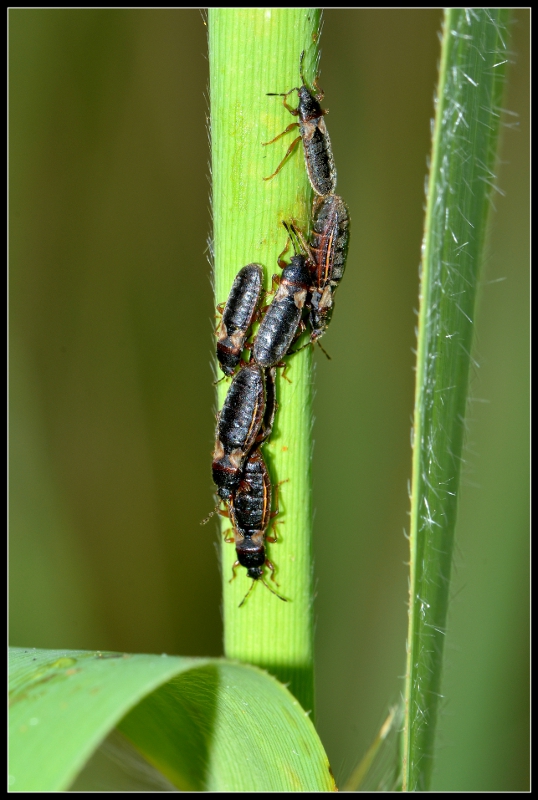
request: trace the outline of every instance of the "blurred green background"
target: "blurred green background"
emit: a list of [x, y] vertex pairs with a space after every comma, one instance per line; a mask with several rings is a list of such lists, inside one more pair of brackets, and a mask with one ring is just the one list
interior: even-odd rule
[[[205, 242], [210, 230], [208, 167], [206, 30], [198, 10], [10, 10], [10, 606], [11, 644], [49, 648], [92, 648], [191, 655], [220, 655], [222, 638], [216, 529], [198, 525], [213, 505], [210, 464], [215, 404], [210, 363], [214, 312]], [[317, 722], [338, 781], [342, 783], [367, 748], [403, 687], [407, 614], [407, 527], [415, 330], [424, 198], [441, 20], [439, 10], [336, 10], [325, 12], [321, 67], [341, 193], [351, 208], [352, 236], [346, 277], [326, 344], [331, 363], [317, 351], [314, 446]], [[492, 230], [483, 276], [466, 449], [446, 650], [445, 685], [433, 789], [444, 790], [525, 790], [529, 784], [529, 485], [529, 11], [515, 15], [504, 133]]]

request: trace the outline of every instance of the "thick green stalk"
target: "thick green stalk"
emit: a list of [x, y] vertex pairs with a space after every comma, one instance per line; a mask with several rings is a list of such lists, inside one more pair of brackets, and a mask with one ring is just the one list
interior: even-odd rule
[[410, 540], [411, 555], [408, 648], [405, 697], [405, 718], [402, 765], [404, 790], [428, 790], [432, 771], [434, 738], [441, 687], [441, 674], [460, 473], [477, 282], [483, 253], [491, 191], [495, 184], [495, 164], [507, 50], [507, 9], [448, 9], [445, 14], [441, 61], [423, 249], [418, 340]]
[[[237, 270], [253, 261], [264, 266], [266, 288], [270, 288], [272, 274], [278, 273], [277, 258], [287, 242], [282, 220], [295, 219], [301, 227], [307, 228], [312, 196], [306, 173], [301, 143], [274, 180], [262, 180], [274, 172], [297, 133], [296, 129], [267, 147], [261, 146], [295, 121], [277, 97], [266, 96], [271, 92], [285, 92], [300, 84], [299, 63], [301, 52], [305, 50], [305, 80], [314, 81], [320, 11], [313, 9], [215, 9], [209, 11], [210, 86], [213, 190], [215, 302], [225, 301]], [[311, 529], [311, 347], [290, 359], [288, 373], [291, 383], [277, 377], [277, 420], [271, 439], [263, 448], [274, 484], [284, 480], [279, 492], [278, 542], [269, 546], [269, 557], [275, 565], [279, 591], [288, 601], [284, 603], [259, 583], [241, 608], [239, 604], [252, 584], [243, 568], [238, 569], [237, 579], [229, 583], [235, 551], [231, 544], [222, 544], [225, 656], [265, 667], [289, 686], [306, 710], [313, 709], [313, 643]], [[220, 384], [218, 394], [220, 408], [229, 385], [227, 381]]]

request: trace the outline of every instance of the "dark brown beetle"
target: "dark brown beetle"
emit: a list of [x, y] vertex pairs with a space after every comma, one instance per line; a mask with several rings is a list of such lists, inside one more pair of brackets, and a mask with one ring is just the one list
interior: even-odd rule
[[[230, 500], [233, 489], [242, 478], [242, 471], [237, 474], [232, 473], [230, 461], [241, 464], [241, 456], [221, 454], [224, 450], [221, 439], [217, 439], [217, 444], [213, 456], [213, 478], [218, 487], [219, 502], [215, 508], [200, 524], [205, 525], [216, 512], [222, 515], [228, 515], [219, 508], [222, 500]], [[265, 380], [265, 410], [263, 418], [254, 446], [259, 447], [271, 434], [278, 405], [276, 401], [276, 385], [275, 380], [276, 368], [264, 370]], [[250, 389], [245, 393], [250, 397]], [[216, 431], [219, 437], [219, 424]], [[259, 413], [257, 409], [255, 412], [256, 418]], [[242, 389], [237, 394], [242, 395]], [[226, 439], [226, 425], [224, 434]]]
[[[303, 73], [303, 63], [305, 51], [300, 56], [300, 74], [303, 86], [295, 87], [286, 93], [270, 93], [270, 96], [284, 96], [283, 105], [292, 115], [299, 117], [299, 122], [292, 123], [280, 134], [273, 139], [262, 144], [268, 145], [276, 141], [295, 127], [299, 127], [300, 135], [293, 141], [280, 164], [272, 175], [263, 179], [270, 180], [280, 171], [287, 159], [302, 138], [303, 143], [306, 168], [312, 188], [317, 195], [324, 196], [334, 193], [336, 186], [337, 175], [329, 136], [325, 122], [323, 118], [327, 111], [321, 108], [320, 103], [324, 95], [315, 82], [316, 95], [307, 88]], [[297, 108], [290, 107], [285, 100], [294, 91], [298, 93], [299, 103]]]
[[[253, 581], [251, 586], [240, 605], [244, 603], [252, 590], [256, 581], [260, 580], [270, 591], [282, 600], [286, 601], [267, 584], [263, 577], [263, 567], [267, 566], [274, 581], [274, 567], [267, 557], [265, 547], [265, 542], [276, 542], [276, 536], [268, 536], [266, 532], [270, 522], [278, 513], [278, 508], [271, 514], [271, 502], [272, 496], [270, 475], [260, 452], [257, 448], [249, 457], [246, 462], [242, 479], [237, 489], [231, 496], [229, 507], [229, 515], [233, 528], [233, 537], [224, 539], [228, 542], [235, 542], [237, 558], [232, 568], [233, 576], [231, 580], [235, 579], [235, 569], [239, 566], [244, 566], [247, 570], [247, 574]], [[227, 511], [220, 514], [227, 515]]]
[[[263, 270], [260, 264], [249, 264], [241, 269], [234, 280], [226, 303], [222, 311], [222, 320], [217, 329], [217, 356], [221, 369], [226, 375], [231, 376], [238, 364], [245, 346], [245, 342], [249, 330], [256, 316], [258, 303], [263, 287]], [[220, 311], [222, 306], [217, 306]]]
[[309, 260], [303, 254], [297, 254], [292, 257], [289, 265], [279, 259], [278, 263], [282, 270], [281, 277], [273, 276], [273, 281], [279, 283], [278, 288], [261, 322], [252, 347], [252, 359], [261, 366], [267, 368], [280, 364], [296, 337], [304, 328], [301, 317], [308, 298], [309, 285], [311, 280]]
[[241, 479], [245, 461], [254, 444], [266, 438], [265, 429], [259, 434], [266, 412], [266, 397], [265, 370], [252, 361], [240, 370], [232, 381], [217, 421], [216, 440], [212, 464], [213, 480], [217, 487], [218, 494], [221, 499], [228, 500]]
[[298, 352], [310, 344], [317, 343], [329, 359], [331, 358], [318, 341], [326, 332], [331, 320], [334, 308], [334, 295], [342, 279], [345, 268], [349, 243], [349, 213], [346, 205], [340, 196], [331, 195], [325, 198], [315, 198], [313, 206], [313, 224], [310, 245], [306, 242], [303, 234], [294, 224], [290, 224], [291, 229], [299, 239], [308, 256], [311, 267], [311, 282], [308, 305], [311, 331], [310, 341], [294, 352]]
[[315, 341], [322, 337], [327, 330], [332, 317], [334, 306], [334, 295], [342, 279], [346, 263], [350, 234], [348, 208], [340, 196], [332, 195], [314, 202], [312, 232], [309, 250], [313, 258], [311, 299], [310, 308], [311, 341]]

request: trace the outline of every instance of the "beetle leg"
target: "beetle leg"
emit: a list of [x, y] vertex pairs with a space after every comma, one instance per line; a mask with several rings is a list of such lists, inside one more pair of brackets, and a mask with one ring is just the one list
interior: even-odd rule
[[271, 140], [266, 142], [262, 143], [262, 146], [266, 146], [276, 141], [299, 125], [299, 122], [293, 122], [283, 131]]
[[331, 357], [321, 344], [318, 336], [318, 338], [312, 340], [312, 344], [313, 344], [317, 343], [320, 348], [329, 361], [333, 359]]
[[277, 586], [279, 586], [274, 575], [275, 569], [274, 565], [266, 558], [265, 560], [265, 564], [271, 572], [271, 579], [275, 582]]
[[[283, 257], [288, 250], [290, 245], [290, 237], [288, 236], [286, 240], [286, 244], [285, 247], [279, 255], [277, 259], [278, 266], [282, 269], [284, 269], [287, 265], [285, 261], [284, 262]], [[273, 282], [274, 280], [274, 276], [273, 276]]]
[[236, 577], [236, 573], [235, 571], [238, 566], [240, 566], [240, 563], [237, 559], [232, 566], [232, 577], [229, 582], [231, 583]]
[[279, 487], [283, 484], [289, 481], [289, 478], [281, 481], [276, 484], [274, 488], [275, 490], [274, 497], [275, 495], [275, 507], [276, 507], [274, 512], [272, 512], [271, 517], [275, 517], [278, 515], [279, 511], [278, 503], [279, 491]]
[[[282, 521], [274, 520], [271, 526], [271, 531], [273, 532], [273, 536], [266, 535], [265, 540], [270, 543], [274, 543], [278, 541], [278, 539], [276, 531], [276, 527], [277, 525], [282, 523]], [[277, 512], [279, 511], [275, 512], [273, 513], [279, 513]]]
[[283, 100], [283, 104], [286, 109], [294, 116], [299, 116], [299, 112], [298, 108], [294, 108], [288, 105], [286, 101], [287, 97], [293, 92], [296, 91], [299, 93], [299, 88], [295, 87], [286, 93], [282, 95], [284, 99]]
[[267, 93], [267, 96], [281, 96], [284, 98], [283, 103], [284, 107], [294, 116], [299, 116], [299, 112], [298, 108], [292, 108], [287, 104], [286, 99], [292, 92], [296, 91], [299, 93], [299, 87], [295, 87], [291, 89], [286, 93]]
[[[282, 168], [290, 155], [294, 149], [301, 140], [301, 136], [298, 136], [292, 143], [289, 148], [281, 162], [277, 168], [274, 173], [267, 177], [263, 178], [264, 181], [268, 181], [275, 177]], [[298, 125], [295, 122], [294, 125]], [[269, 142], [265, 144], [269, 144]]]
[[[233, 531], [233, 529], [231, 528], [223, 532], [224, 540], [225, 543], [234, 543], [234, 538], [230, 538], [226, 535], [231, 531]], [[240, 562], [235, 562], [238, 563]]]
[[[268, 439], [272, 432], [273, 428], [274, 414], [273, 417], [273, 421], [266, 427], [262, 422], [262, 427], [260, 432], [256, 438], [255, 442], [256, 442], [258, 446], [260, 445]], [[275, 400], [275, 415], [278, 408], [278, 404]]]
[[[274, 294], [281, 282], [281, 276], [277, 274], [272, 275], [271, 289], [271, 293]], [[285, 263], [284, 266], [286, 266]]]
[[[294, 345], [295, 342], [299, 339], [302, 334], [306, 329], [306, 325], [304, 321], [304, 320], [301, 319], [298, 325], [297, 330], [294, 336], [290, 345], [290, 347]], [[293, 352], [297, 352], [299, 351], [295, 351]]]
[[286, 373], [289, 366], [288, 362], [283, 361], [278, 363], [275, 366], [279, 368], [283, 368], [283, 370], [281, 374], [282, 378], [289, 382], [291, 385], [292, 381], [287, 377]]
[[295, 116], [299, 116], [299, 112], [298, 108], [294, 108], [289, 105], [286, 101], [287, 96], [292, 93], [290, 92], [296, 91], [296, 89], [292, 89], [291, 91], [284, 95], [284, 97], [283, 104], [287, 111], [293, 115]]
[[282, 524], [283, 520], [277, 520], [276, 518], [280, 512], [278, 505], [278, 499], [279, 489], [280, 485], [289, 481], [289, 478], [281, 481], [275, 485], [275, 502], [276, 508], [269, 516], [269, 518], [274, 520], [271, 526], [271, 530], [274, 535], [270, 537], [271, 536], [266, 536], [266, 542], [276, 542], [278, 539], [276, 529], [277, 524]]

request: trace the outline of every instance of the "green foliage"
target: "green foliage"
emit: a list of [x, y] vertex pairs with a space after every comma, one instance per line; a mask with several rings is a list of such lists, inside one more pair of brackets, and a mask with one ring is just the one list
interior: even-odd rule
[[326, 791], [335, 788], [328, 762], [311, 720], [285, 688], [271, 677], [256, 668], [215, 659], [190, 659], [178, 657], [78, 651], [53, 651], [15, 648], [10, 651], [10, 746], [9, 785], [11, 791], [65, 791], [98, 745], [115, 726], [181, 791]]
[[411, 509], [411, 561], [406, 704], [403, 764], [403, 788], [407, 790], [428, 790], [433, 763], [434, 738], [441, 687], [441, 675], [465, 421], [477, 281], [482, 260], [491, 193], [495, 186], [495, 168], [507, 53], [508, 10], [452, 9], [446, 11], [424, 238], [419, 320]]
[[[285, 92], [298, 85], [300, 53], [305, 50], [305, 78], [314, 80], [317, 49], [314, 43], [319, 24], [319, 9], [214, 9], [209, 11], [209, 29], [215, 292], [217, 304], [225, 300], [238, 269], [253, 261], [264, 266], [266, 288], [270, 288], [272, 274], [279, 272], [276, 261], [288, 238], [281, 221], [295, 219], [304, 230], [308, 224], [312, 194], [307, 178], [301, 144], [273, 181], [262, 180], [273, 173], [297, 134], [297, 128], [268, 147], [262, 147], [294, 121], [279, 97], [268, 97], [267, 92]], [[229, 581], [235, 554], [233, 546], [223, 543], [224, 640], [226, 656], [266, 667], [290, 686], [306, 710], [313, 710], [312, 526], [311, 451], [312, 400], [311, 347], [289, 359], [288, 381], [277, 376], [277, 413], [275, 429], [263, 451], [267, 456], [273, 482], [287, 481], [280, 487], [278, 541], [269, 547], [270, 560], [274, 561], [279, 590], [289, 602], [281, 602], [259, 583], [243, 607], [238, 607], [251, 583], [242, 567], [232, 585]], [[226, 381], [219, 384], [219, 408], [230, 383]], [[230, 527], [225, 520], [223, 530]]]

